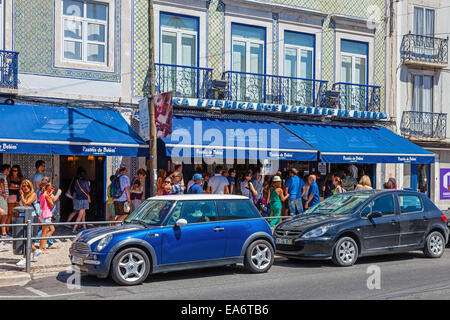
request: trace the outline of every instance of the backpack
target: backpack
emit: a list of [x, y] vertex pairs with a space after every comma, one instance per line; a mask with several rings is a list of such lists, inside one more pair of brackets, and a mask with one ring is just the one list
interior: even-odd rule
[[119, 175], [112, 181], [110, 191], [110, 196], [114, 199], [120, 198], [122, 195], [124, 191], [124, 190], [121, 189], [120, 182], [120, 177], [123, 175]]
[[38, 217], [40, 217], [42, 214], [43, 213], [42, 210], [40, 203], [37, 199], [33, 204], [32, 202], [32, 206], [34, 209], [35, 215]]

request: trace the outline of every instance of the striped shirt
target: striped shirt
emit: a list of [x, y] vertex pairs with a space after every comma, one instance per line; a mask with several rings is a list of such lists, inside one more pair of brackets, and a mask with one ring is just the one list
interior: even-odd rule
[[173, 185], [172, 188], [171, 194], [183, 194], [184, 192], [184, 188], [182, 184], [181, 183], [177, 183]]

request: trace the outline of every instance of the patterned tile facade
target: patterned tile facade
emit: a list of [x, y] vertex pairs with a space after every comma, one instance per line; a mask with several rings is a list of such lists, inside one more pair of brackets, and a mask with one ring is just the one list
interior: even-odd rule
[[121, 0], [115, 0], [115, 17], [114, 36], [115, 60], [114, 72], [104, 72], [56, 67], [55, 64], [55, 1], [47, 0], [11, 0], [13, 9], [13, 50], [19, 51], [19, 73], [51, 76], [69, 78], [120, 82], [121, 78], [121, 65], [120, 61], [121, 43], [120, 33], [121, 27]]

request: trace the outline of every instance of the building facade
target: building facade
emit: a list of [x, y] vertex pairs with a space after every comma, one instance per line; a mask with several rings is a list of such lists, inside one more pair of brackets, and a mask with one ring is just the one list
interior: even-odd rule
[[[428, 194], [433, 201], [442, 209], [447, 209], [450, 205], [448, 191], [447, 171], [450, 166], [450, 143], [447, 125], [448, 102], [450, 97], [448, 89], [450, 78], [448, 62], [448, 37], [450, 33], [450, 25], [447, 17], [450, 12], [447, 1], [407, 0], [409, 1], [393, 2], [392, 7], [395, 22], [392, 26], [393, 57], [397, 61], [393, 64], [392, 75], [396, 76], [395, 94], [395, 117], [398, 133], [435, 154], [435, 163], [413, 167], [412, 172], [409, 165], [399, 165], [397, 169], [397, 175], [400, 186], [407, 188], [412, 188]], [[411, 180], [410, 171], [414, 175]]]

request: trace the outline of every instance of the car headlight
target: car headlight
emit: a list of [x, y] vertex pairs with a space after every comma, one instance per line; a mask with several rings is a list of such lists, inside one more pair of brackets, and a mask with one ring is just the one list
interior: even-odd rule
[[96, 251], [100, 252], [101, 251], [106, 247], [112, 238], [112, 235], [110, 234], [101, 239], [96, 248]]
[[302, 239], [307, 239], [319, 237], [323, 235], [328, 231], [329, 227], [330, 226], [324, 226], [317, 228], [310, 231], [301, 236]]

